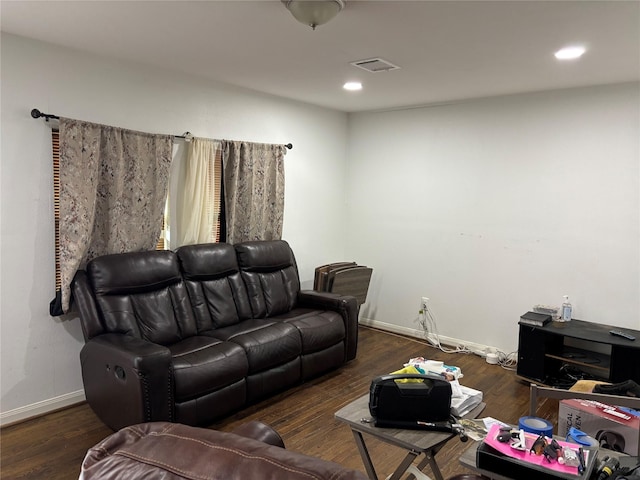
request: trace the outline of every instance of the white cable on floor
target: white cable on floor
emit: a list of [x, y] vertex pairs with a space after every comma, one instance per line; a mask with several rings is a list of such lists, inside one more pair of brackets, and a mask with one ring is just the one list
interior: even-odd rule
[[[433, 347], [437, 348], [443, 352], [451, 354], [456, 353], [461, 353], [466, 354], [477, 353], [463, 345], [459, 345], [454, 349], [445, 348], [440, 341], [440, 336], [438, 331], [435, 316], [425, 302], [417, 320], [420, 325], [421, 325], [425, 338]], [[497, 350], [498, 360], [498, 365], [507, 370], [514, 370], [517, 363], [517, 350], [508, 354], [501, 351]]]
[[454, 349], [445, 348], [440, 341], [440, 336], [437, 327], [435, 318], [428, 306], [425, 304], [419, 315], [419, 322], [424, 332], [426, 340], [444, 353], [474, 353], [469, 349], [463, 345], [459, 345]]

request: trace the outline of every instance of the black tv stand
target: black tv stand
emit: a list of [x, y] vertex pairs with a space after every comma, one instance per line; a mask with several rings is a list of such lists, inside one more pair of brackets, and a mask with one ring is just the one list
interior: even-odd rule
[[[554, 382], [549, 381], [558, 375], [564, 365], [587, 373], [596, 379], [616, 384], [630, 379], [640, 384], [640, 331], [573, 319], [568, 322], [551, 322], [544, 326], [519, 325], [519, 334], [517, 375], [522, 379], [548, 385]], [[638, 339], [634, 341], [609, 334], [612, 329], [621, 330], [634, 336]]]

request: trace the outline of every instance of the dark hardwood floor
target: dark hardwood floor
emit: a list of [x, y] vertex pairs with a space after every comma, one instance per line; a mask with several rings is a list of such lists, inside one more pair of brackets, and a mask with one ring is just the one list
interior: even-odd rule
[[[487, 407], [481, 416], [490, 416], [515, 424], [521, 416], [528, 414], [529, 386], [517, 379], [515, 372], [487, 363], [477, 355], [445, 354], [421, 341], [395, 335], [360, 326], [358, 358], [337, 371], [291, 389], [213, 424], [210, 428], [228, 431], [249, 420], [260, 420], [271, 425], [280, 432], [288, 449], [332, 461], [365, 472], [349, 427], [334, 420], [334, 413], [349, 402], [368, 392], [371, 379], [398, 369], [410, 358], [420, 356], [460, 367], [463, 373], [462, 384], [483, 391]], [[3, 428], [0, 432], [1, 463], [0, 470], [2, 479], [62, 480], [78, 478], [80, 465], [86, 450], [113, 432], [101, 423], [86, 403]], [[368, 436], [366, 440], [380, 478], [384, 478], [392, 472], [405, 454], [402, 450], [393, 448]], [[459, 454], [469, 445], [454, 438], [438, 454], [436, 458], [445, 478], [467, 471], [458, 463]], [[557, 419], [558, 401], [546, 399], [540, 403], [538, 414], [554, 423]]]

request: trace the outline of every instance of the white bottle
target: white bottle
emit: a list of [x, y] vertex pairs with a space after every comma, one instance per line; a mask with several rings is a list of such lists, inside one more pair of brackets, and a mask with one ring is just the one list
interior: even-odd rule
[[563, 295], [564, 301], [562, 305], [562, 310], [561, 319], [559, 319], [563, 322], [567, 322], [571, 320], [572, 316], [572, 306], [570, 302], [569, 303], [569, 299], [568, 295]]

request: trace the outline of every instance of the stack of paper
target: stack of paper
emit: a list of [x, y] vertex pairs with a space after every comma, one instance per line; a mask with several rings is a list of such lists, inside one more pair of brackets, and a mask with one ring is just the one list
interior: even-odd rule
[[463, 416], [468, 413], [483, 401], [483, 392], [459, 384], [458, 381], [452, 381], [451, 384], [452, 389], [451, 408], [451, 413], [456, 416], [459, 417]]

